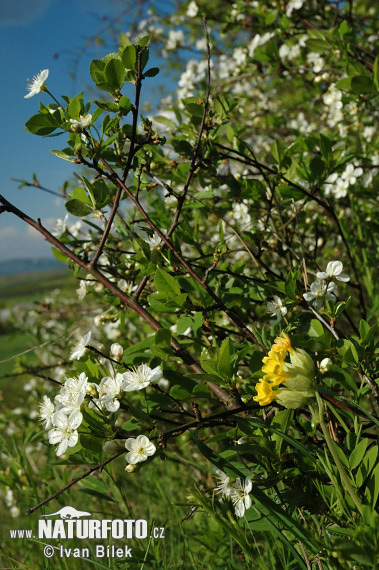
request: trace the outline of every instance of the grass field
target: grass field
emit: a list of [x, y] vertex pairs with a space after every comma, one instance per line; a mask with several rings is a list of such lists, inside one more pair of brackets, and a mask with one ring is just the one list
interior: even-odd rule
[[[0, 277], [0, 311], [6, 309], [11, 310], [19, 305], [28, 304], [31, 308], [40, 302], [45, 295], [57, 288], [67, 291], [76, 289], [76, 281], [66, 269], [60, 270], [52, 270], [5, 277]], [[0, 314], [0, 331], [4, 334], [0, 334], [0, 388], [3, 389], [8, 384], [9, 380], [1, 380], [1, 377], [10, 373], [14, 368], [15, 360], [14, 356], [23, 352], [33, 346], [34, 341], [32, 335], [14, 333], [11, 330], [7, 331], [7, 324], [2, 321], [1, 312]], [[24, 356], [31, 362], [33, 361], [33, 353], [31, 352]]]

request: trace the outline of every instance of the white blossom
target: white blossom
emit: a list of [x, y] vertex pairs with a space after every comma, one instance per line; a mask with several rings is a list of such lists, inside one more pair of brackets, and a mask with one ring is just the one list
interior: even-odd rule
[[251, 507], [252, 502], [249, 494], [252, 489], [252, 485], [251, 478], [247, 477], [243, 483], [239, 477], [231, 489], [230, 496], [232, 500], [235, 511], [236, 516], [240, 517], [244, 516], [245, 510]]
[[325, 63], [324, 59], [317, 53], [315, 52], [311, 52], [307, 54], [307, 60], [308, 64], [313, 66], [313, 70], [315, 73], [319, 73], [322, 69]]
[[199, 8], [198, 7], [196, 3], [192, 0], [188, 5], [186, 15], [191, 18], [196, 17]]
[[66, 214], [64, 219], [63, 220], [59, 218], [56, 220], [56, 224], [54, 229], [51, 231], [52, 235], [58, 238], [60, 237], [66, 232], [67, 228], [68, 214]]
[[287, 17], [291, 17], [293, 11], [301, 9], [303, 5], [305, 0], [290, 0], [287, 2], [286, 9], [286, 13]]
[[331, 282], [327, 284], [325, 282], [317, 280], [310, 285], [310, 290], [303, 295], [304, 299], [309, 303], [311, 303], [317, 308], [321, 308], [324, 300], [333, 301], [333, 303], [336, 299], [335, 295], [336, 291], [336, 286], [334, 282]]
[[282, 300], [277, 296], [275, 294], [273, 302], [268, 302], [267, 305], [267, 311], [269, 311], [275, 318], [276, 316], [276, 321], [279, 322], [283, 316], [284, 317], [287, 313], [287, 309], [283, 304]]
[[293, 60], [294, 59], [300, 55], [300, 48], [299, 44], [290, 45], [284, 44], [282, 44], [279, 49], [279, 56], [283, 59]]
[[134, 284], [133, 281], [127, 281], [123, 279], [118, 282], [118, 287], [124, 292], [130, 295], [137, 290], [137, 285]]
[[341, 100], [342, 98], [342, 91], [336, 89], [334, 84], [331, 84], [328, 90], [323, 96], [324, 103], [329, 106], [333, 106], [337, 109], [341, 109], [343, 106], [343, 104]]
[[249, 57], [252, 58], [257, 47], [263, 45], [268, 42], [271, 38], [275, 36], [276, 35], [272, 32], [267, 32], [261, 36], [260, 34], [256, 34], [253, 39], [249, 42], [248, 47]]
[[48, 432], [49, 443], [54, 445], [59, 443], [56, 453], [57, 457], [61, 455], [67, 450], [67, 447], [74, 447], [78, 440], [78, 434], [77, 429], [80, 425], [82, 421], [82, 414], [78, 411], [74, 411], [68, 416], [58, 410], [53, 416], [53, 424], [55, 427]]
[[123, 379], [123, 374], [117, 373], [115, 377], [106, 377], [102, 379], [98, 387], [99, 399], [98, 401], [101, 407], [105, 407], [108, 411], [113, 412], [117, 411], [120, 407], [120, 403], [118, 399], [121, 394], [121, 390]]
[[53, 425], [52, 417], [55, 412], [55, 407], [53, 402], [45, 394], [43, 397], [43, 401], [40, 405], [40, 409], [39, 416], [42, 422], [44, 422], [44, 427], [49, 430]]
[[327, 265], [325, 272], [317, 272], [316, 276], [319, 280], [332, 279], [334, 278], [340, 281], [345, 282], [350, 281], [350, 277], [347, 275], [342, 273], [343, 267], [342, 262], [338, 261], [330, 261]]
[[87, 292], [87, 281], [83, 279], [82, 278], [79, 282], [79, 288], [76, 289], [76, 293], [77, 293], [79, 300], [83, 300]]
[[84, 336], [80, 338], [79, 339], [74, 346], [71, 352], [69, 359], [71, 360], [75, 360], [75, 359], [79, 360], [87, 351], [86, 345], [90, 342], [91, 335], [91, 331]]
[[84, 115], [80, 115], [79, 120], [71, 119], [70, 118], [71, 126], [71, 130], [75, 132], [77, 132], [87, 127], [91, 124], [92, 120], [92, 116], [91, 114], [88, 114]]
[[172, 50], [176, 49], [179, 45], [183, 44], [185, 39], [184, 34], [182, 30], [169, 30], [168, 36], [166, 44], [166, 49], [168, 50]]
[[215, 488], [215, 492], [218, 494], [222, 494], [229, 497], [232, 489], [229, 476], [228, 476], [222, 471], [220, 469], [214, 468], [213, 470], [219, 480], [218, 484]]
[[133, 367], [133, 369], [126, 372], [122, 374], [123, 377], [122, 390], [127, 391], [137, 391], [146, 388], [150, 383], [157, 382], [163, 377], [163, 373], [159, 365], [156, 368], [152, 369], [145, 364], [142, 364], [137, 367]]
[[125, 443], [125, 447], [130, 451], [126, 455], [126, 460], [129, 464], [134, 465], [140, 462], [144, 461], [150, 456], [154, 455], [156, 448], [154, 444], [144, 435], [138, 435], [137, 438], [128, 438]]
[[45, 69], [39, 73], [31, 80], [27, 86], [28, 94], [23, 97], [25, 98], [29, 98], [45, 90], [45, 82], [49, 74], [49, 70]]
[[346, 167], [344, 172], [342, 173], [341, 178], [349, 185], [354, 185], [356, 182], [358, 177], [360, 177], [363, 173], [363, 169], [360, 167], [355, 168], [352, 164], [348, 164]]

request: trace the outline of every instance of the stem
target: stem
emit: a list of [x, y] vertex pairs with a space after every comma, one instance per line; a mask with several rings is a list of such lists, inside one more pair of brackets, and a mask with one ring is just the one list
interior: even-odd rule
[[322, 431], [325, 438], [326, 443], [333, 458], [336, 466], [339, 472], [341, 479], [344, 484], [347, 491], [352, 499], [354, 503], [361, 515], [363, 515], [363, 506], [351, 484], [348, 476], [336, 451], [332, 440], [329, 433], [323, 417], [324, 412], [322, 400], [318, 392], [316, 390], [316, 396], [318, 405], [319, 413], [319, 420]]

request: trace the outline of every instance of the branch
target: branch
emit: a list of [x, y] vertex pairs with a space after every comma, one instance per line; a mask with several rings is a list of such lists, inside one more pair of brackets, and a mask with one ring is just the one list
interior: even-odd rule
[[[158, 321], [134, 299], [129, 297], [111, 281], [95, 268], [86, 263], [57, 239], [44, 227], [39, 219], [37, 222], [13, 205], [0, 195], [0, 212], [7, 211], [14, 214], [34, 228], [40, 233], [61, 252], [72, 260], [86, 271], [92, 275], [127, 306], [142, 318], [156, 331], [160, 330], [162, 327]], [[180, 357], [195, 373], [200, 374], [204, 373], [203, 369], [189, 353], [174, 339], [171, 340], [171, 345], [176, 355]], [[212, 393], [229, 408], [235, 408], [238, 404], [237, 400], [228, 392], [219, 386], [209, 383], [207, 383]], [[119, 178], [120, 184], [125, 187]]]
[[[245, 406], [240, 406], [239, 408], [210, 415], [204, 418], [200, 418], [174, 428], [163, 433], [151, 437], [150, 439], [165, 442], [171, 437], [174, 437], [183, 433], [189, 429], [195, 427], [206, 427], [215, 420], [223, 419], [229, 416], [248, 411], [258, 408], [260, 406], [259, 405]], [[26, 514], [29, 515], [52, 500], [55, 499], [74, 485], [81, 480], [87, 477], [97, 470], [102, 469], [109, 463], [120, 456], [127, 452], [127, 449], [123, 449], [98, 465], [92, 467], [81, 475], [73, 479], [66, 485], [55, 493], [47, 498], [37, 505], [27, 510]]]
[[[128, 157], [123, 176], [123, 181], [125, 181], [128, 175], [134, 156], [134, 151], [136, 138], [138, 114], [141, 89], [142, 84], [141, 61], [141, 53], [140, 50], [137, 54], [137, 68], [136, 89], [135, 102], [133, 110], [132, 108], [133, 118], [132, 131], [129, 150]], [[90, 263], [91, 268], [95, 266], [102, 252], [111, 229], [114, 218], [117, 212], [122, 191], [121, 187], [118, 187], [116, 193], [113, 203], [112, 209], [106, 226], [97, 250]]]

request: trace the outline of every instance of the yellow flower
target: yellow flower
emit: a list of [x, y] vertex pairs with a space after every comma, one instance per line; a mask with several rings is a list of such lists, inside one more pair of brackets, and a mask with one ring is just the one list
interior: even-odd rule
[[265, 358], [262, 359], [263, 365], [262, 370], [265, 374], [264, 380], [271, 382], [274, 385], [278, 385], [284, 381], [287, 377], [287, 373], [284, 371], [283, 367], [286, 354], [284, 351], [280, 352], [274, 352], [272, 349]]
[[280, 337], [276, 338], [271, 350], [275, 352], [282, 352], [289, 351], [291, 354], [294, 350], [289, 337], [286, 333], [282, 332]]
[[[314, 364], [312, 358], [302, 349], [293, 349], [289, 336], [285, 333], [281, 333], [281, 336], [276, 338], [267, 356], [262, 359], [263, 364], [262, 369], [265, 375], [256, 386], [257, 395], [253, 399], [262, 406], [269, 404], [276, 399], [283, 407], [295, 409], [303, 406], [311, 400], [315, 394], [315, 385]], [[285, 382], [285, 389], [273, 390], [273, 388]], [[284, 361], [288, 351], [290, 354], [290, 363]]]
[[259, 406], [264, 406], [272, 402], [282, 390], [272, 391], [272, 384], [268, 383], [265, 379], [261, 379], [255, 387], [258, 394], [253, 399], [261, 405]]

